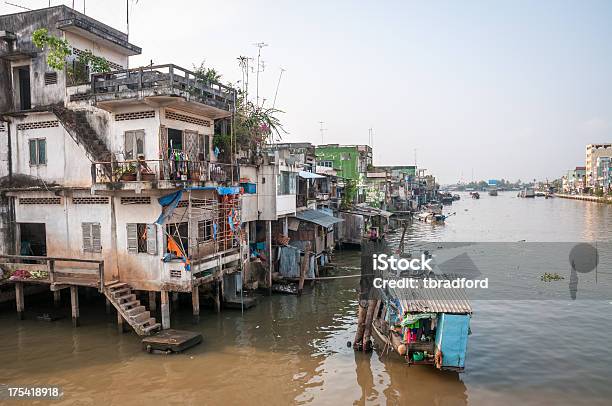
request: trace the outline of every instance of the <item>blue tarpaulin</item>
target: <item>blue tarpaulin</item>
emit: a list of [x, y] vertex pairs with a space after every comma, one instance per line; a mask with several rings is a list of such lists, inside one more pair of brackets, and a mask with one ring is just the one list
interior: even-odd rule
[[156, 221], [157, 224], [162, 224], [171, 216], [182, 197], [184, 191], [201, 191], [214, 190], [220, 195], [233, 195], [240, 194], [240, 187], [235, 186], [225, 187], [205, 186], [200, 187], [191, 187], [185, 188], [159, 198], [158, 201], [162, 208], [162, 212]]

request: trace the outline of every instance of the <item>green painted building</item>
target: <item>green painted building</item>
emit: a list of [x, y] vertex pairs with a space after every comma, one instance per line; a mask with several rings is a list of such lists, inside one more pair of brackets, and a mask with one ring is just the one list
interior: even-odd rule
[[354, 180], [358, 182], [362, 180], [368, 169], [372, 164], [372, 150], [370, 146], [366, 145], [349, 145], [327, 144], [316, 146], [315, 150], [317, 166], [321, 166], [333, 168], [338, 172], [338, 176], [348, 180]]

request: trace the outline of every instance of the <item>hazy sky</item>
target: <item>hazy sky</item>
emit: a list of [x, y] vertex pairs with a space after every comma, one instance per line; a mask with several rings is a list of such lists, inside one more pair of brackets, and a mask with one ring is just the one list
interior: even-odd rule
[[[142, 0], [132, 5], [130, 40], [143, 48], [143, 54], [132, 59], [131, 65], [172, 62], [189, 68], [205, 59], [207, 64], [220, 70], [225, 80], [234, 82], [242, 78], [236, 58], [240, 55], [257, 56], [254, 43], [263, 41], [270, 45], [262, 50], [266, 68], [260, 78], [260, 93], [271, 103], [281, 66], [285, 69], [277, 101], [288, 133], [284, 140], [320, 143], [319, 121], [324, 121], [324, 143], [368, 143], [368, 128], [374, 128], [375, 164], [413, 164], [416, 148], [418, 165], [427, 168], [445, 182], [475, 178], [539, 179], [559, 177], [565, 169], [584, 164], [584, 149], [586, 143], [612, 141], [612, 1], [312, 1], [163, 1]], [[87, 14], [125, 31], [125, 0], [86, 1]], [[32, 8], [47, 6], [48, 0], [11, 0]], [[15, 8], [2, 3], [1, 12], [16, 12]], [[75, 8], [82, 10], [83, 0], [75, 0]], [[251, 76], [251, 95], [254, 91], [255, 75]]]

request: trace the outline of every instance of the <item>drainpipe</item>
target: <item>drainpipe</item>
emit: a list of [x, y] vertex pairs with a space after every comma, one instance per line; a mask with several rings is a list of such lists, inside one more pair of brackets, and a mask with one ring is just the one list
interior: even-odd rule
[[7, 159], [8, 171], [9, 183], [12, 183], [12, 147], [11, 126], [10, 127], [11, 122], [10, 119], [5, 118], [7, 117], [1, 116], [0, 121], [7, 123]]

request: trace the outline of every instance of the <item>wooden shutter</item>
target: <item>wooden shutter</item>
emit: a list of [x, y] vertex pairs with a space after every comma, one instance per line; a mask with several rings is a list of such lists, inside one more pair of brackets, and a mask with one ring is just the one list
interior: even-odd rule
[[135, 132], [133, 131], [126, 131], [124, 134], [125, 139], [124, 150], [124, 156], [125, 160], [131, 160], [136, 158], [135, 153], [136, 151], [134, 150], [135, 142]]
[[92, 248], [93, 252], [97, 252], [98, 253], [102, 251], [101, 242], [101, 227], [99, 223], [92, 223], [91, 226], [91, 232]]
[[167, 159], [168, 157], [168, 129], [164, 126], [160, 126], [159, 143], [159, 154], [160, 154], [159, 158], [162, 159]]
[[199, 142], [198, 141], [198, 133], [194, 131], [188, 130], [183, 131], [183, 150], [187, 156], [190, 161], [197, 161], [198, 159]]
[[147, 239], [147, 253], [153, 255], [157, 255], [157, 225], [155, 224], [147, 224], [147, 235], [146, 233]]
[[138, 235], [137, 230], [138, 228], [136, 223], [129, 223], [125, 226], [127, 226], [127, 248], [129, 253], [136, 254], [138, 253]]
[[82, 223], [83, 248], [84, 253], [85, 252], [92, 252], [92, 240], [91, 229], [92, 224], [90, 223]]

